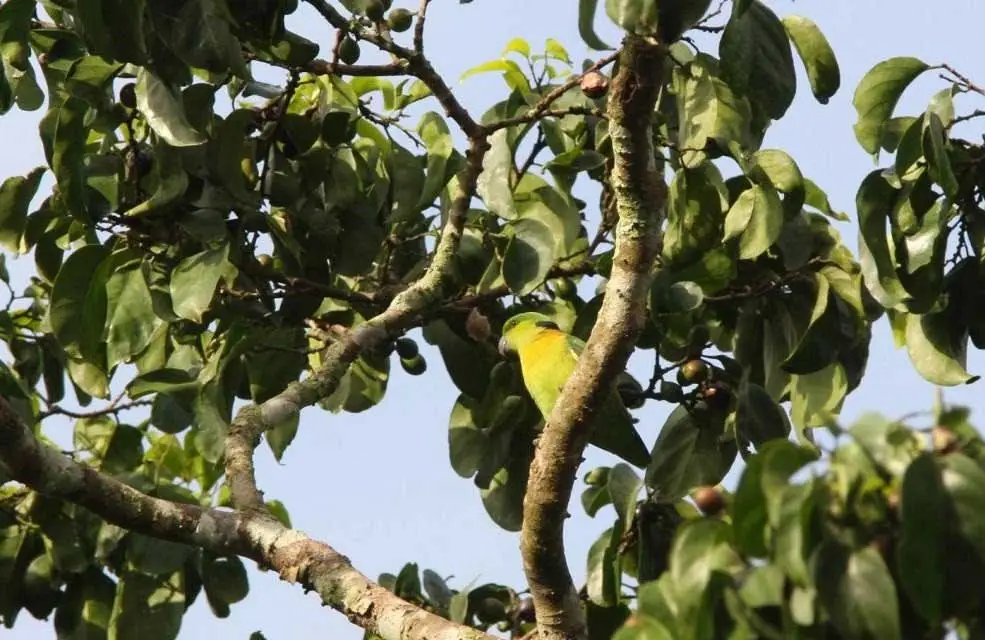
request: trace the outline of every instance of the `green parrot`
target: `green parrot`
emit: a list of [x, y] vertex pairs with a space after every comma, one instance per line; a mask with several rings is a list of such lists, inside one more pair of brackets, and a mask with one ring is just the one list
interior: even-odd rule
[[[504, 325], [498, 351], [505, 357], [518, 356], [524, 384], [545, 420], [549, 417], [565, 383], [574, 370], [578, 358], [584, 349], [585, 343], [572, 335], [565, 333], [546, 315], [534, 312], [526, 312], [511, 317]], [[611, 391], [599, 411], [592, 427], [591, 443], [641, 468], [645, 468], [651, 459], [648, 450], [635, 428], [633, 419], [623, 402], [614, 383]]]

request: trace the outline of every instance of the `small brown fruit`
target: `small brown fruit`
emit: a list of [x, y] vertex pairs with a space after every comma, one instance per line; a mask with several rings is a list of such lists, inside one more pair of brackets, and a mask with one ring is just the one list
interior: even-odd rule
[[725, 499], [720, 490], [713, 486], [703, 486], [694, 491], [692, 496], [696, 505], [705, 515], [712, 516], [716, 515], [725, 509], [726, 505]]
[[708, 365], [703, 361], [695, 359], [687, 361], [680, 369], [682, 379], [689, 383], [694, 384], [706, 381], [708, 379], [709, 369]]
[[707, 384], [701, 390], [701, 396], [710, 409], [717, 411], [723, 411], [727, 409], [730, 403], [732, 395], [730, 388], [724, 383], [715, 381]]
[[609, 84], [608, 79], [603, 75], [596, 71], [592, 71], [583, 75], [580, 84], [581, 89], [588, 98], [595, 99], [603, 97], [607, 92]]

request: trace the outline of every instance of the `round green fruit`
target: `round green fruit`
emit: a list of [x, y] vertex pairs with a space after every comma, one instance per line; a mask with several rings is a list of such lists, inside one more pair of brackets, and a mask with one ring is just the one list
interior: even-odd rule
[[386, 10], [383, 0], [367, 0], [365, 7], [366, 15], [368, 18], [374, 22], [381, 22], [384, 18], [384, 14]]
[[559, 278], [552, 281], [554, 291], [557, 296], [564, 299], [573, 299], [577, 294], [576, 286], [572, 280], [568, 278]]
[[395, 32], [404, 32], [411, 28], [413, 21], [413, 14], [410, 10], [403, 8], [398, 8], [391, 11], [387, 17], [387, 23], [390, 29]]
[[401, 365], [406, 372], [411, 375], [418, 376], [426, 372], [427, 368], [426, 360], [419, 353], [416, 357], [407, 359], [400, 358]]
[[352, 37], [345, 37], [339, 47], [339, 60], [346, 64], [354, 64], [360, 59], [360, 48], [358, 43]]
[[416, 342], [412, 339], [403, 337], [397, 339], [396, 344], [396, 351], [400, 358], [403, 359], [411, 360], [415, 358], [419, 355], [419, 348]]

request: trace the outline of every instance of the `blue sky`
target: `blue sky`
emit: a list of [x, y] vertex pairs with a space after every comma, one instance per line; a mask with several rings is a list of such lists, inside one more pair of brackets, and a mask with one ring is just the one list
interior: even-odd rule
[[[432, 365], [424, 378], [413, 378], [396, 368], [386, 399], [375, 409], [361, 415], [332, 415], [312, 408], [303, 412], [300, 433], [279, 466], [264, 446], [259, 449], [258, 474], [267, 496], [286, 501], [296, 527], [344, 552], [367, 576], [398, 571], [405, 561], [414, 561], [443, 575], [454, 575], [452, 585], [461, 587], [474, 579], [521, 586], [523, 582], [517, 536], [498, 529], [486, 516], [472, 482], [458, 477], [448, 465], [446, 420], [457, 393], [443, 371], [437, 353], [423, 349]], [[841, 64], [842, 89], [825, 107], [814, 102], [801, 73], [798, 98], [784, 120], [773, 126], [764, 144], [791, 152], [805, 174], [827, 190], [835, 207], [854, 216], [854, 194], [860, 179], [875, 166], [854, 140], [852, 95], [859, 78], [876, 62], [897, 55], [913, 55], [931, 64], [948, 63], [980, 83], [985, 81], [980, 42], [985, 6], [973, 0], [952, 0], [938, 3], [910, 0], [828, 0], [821, 2], [769, 2], [780, 15], [799, 13], [817, 22], [830, 40]], [[435, 67], [449, 79], [462, 101], [478, 115], [502, 96], [502, 82], [492, 74], [454, 82], [467, 68], [498, 56], [506, 42], [515, 35], [527, 38], [535, 49], [549, 36], [566, 45], [577, 61], [586, 55], [577, 32], [575, 0], [478, 0], [463, 6], [452, 0], [434, 0], [429, 16], [427, 46]], [[261, 629], [270, 640], [316, 637], [344, 640], [363, 636], [342, 617], [274, 576], [251, 570], [251, 595], [225, 620], [215, 620], [202, 598], [184, 619], [181, 639], [244, 638]], [[865, 411], [877, 410], [892, 416], [929, 408], [935, 390], [915, 374], [904, 351], [894, 349], [884, 320], [875, 332], [866, 380], [846, 403], [842, 416], [846, 422]], [[0, 177], [23, 173], [44, 162], [37, 132], [38, 113], [12, 112], [0, 118]], [[577, 582], [584, 576], [584, 555], [595, 537], [612, 522], [605, 511], [592, 521], [574, 504], [566, 535], [570, 563]], [[920, 112], [931, 94], [944, 85], [930, 73], [905, 94], [899, 111]], [[979, 421], [985, 424], [984, 383], [945, 391], [947, 401], [972, 406]], [[35, 621], [23, 611], [14, 629], [4, 634], [17, 640], [39, 640], [54, 637], [50, 623]], [[324, 44], [332, 41], [314, 13], [304, 9], [294, 16], [292, 27]], [[668, 411], [655, 404], [637, 412], [644, 437], [651, 443]], [[24, 278], [34, 264], [28, 257], [10, 263], [14, 277]], [[968, 363], [972, 373], [985, 374], [985, 357], [973, 352]], [[841, 228], [849, 247], [856, 246], [854, 220]], [[54, 438], [70, 438], [70, 425], [62, 422], [52, 427]], [[589, 451], [586, 467], [609, 462], [605, 455]], [[648, 365], [641, 361], [632, 367], [645, 380]], [[619, 38], [603, 26], [600, 31], [612, 43]], [[409, 0], [398, 0], [394, 5], [411, 7]]]

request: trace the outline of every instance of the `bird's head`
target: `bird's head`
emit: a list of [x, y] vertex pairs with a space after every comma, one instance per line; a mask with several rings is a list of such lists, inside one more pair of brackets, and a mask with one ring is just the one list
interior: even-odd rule
[[560, 330], [557, 324], [544, 314], [535, 312], [525, 312], [513, 316], [504, 324], [501, 338], [499, 342], [499, 352], [504, 358], [515, 357], [519, 349], [534, 339], [544, 330]]

